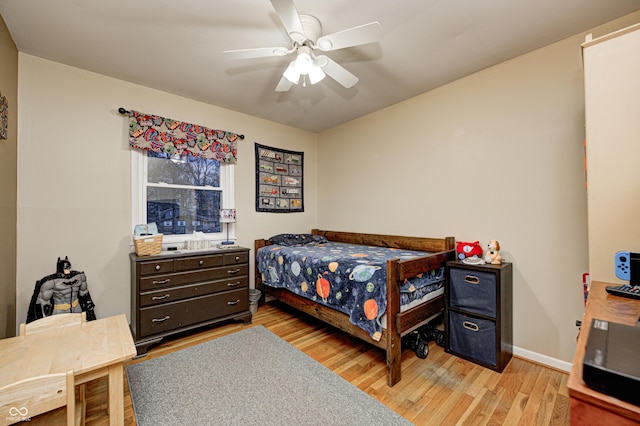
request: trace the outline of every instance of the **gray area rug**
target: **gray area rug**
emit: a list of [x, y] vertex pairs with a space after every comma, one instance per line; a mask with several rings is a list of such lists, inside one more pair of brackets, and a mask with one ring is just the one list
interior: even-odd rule
[[137, 422], [140, 426], [194, 425], [411, 425], [408, 421], [262, 326], [256, 326], [220, 338], [126, 367], [130, 391]]

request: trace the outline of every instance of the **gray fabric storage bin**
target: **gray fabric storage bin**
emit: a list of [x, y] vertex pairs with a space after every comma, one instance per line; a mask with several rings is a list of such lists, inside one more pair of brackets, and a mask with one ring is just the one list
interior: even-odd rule
[[456, 268], [451, 268], [450, 272], [449, 295], [449, 307], [463, 310], [491, 317], [496, 318], [496, 273], [490, 272], [474, 271]]
[[495, 367], [497, 365], [496, 348], [496, 324], [492, 321], [458, 313], [449, 310], [449, 347], [451, 351], [463, 356], [469, 357], [481, 362]]

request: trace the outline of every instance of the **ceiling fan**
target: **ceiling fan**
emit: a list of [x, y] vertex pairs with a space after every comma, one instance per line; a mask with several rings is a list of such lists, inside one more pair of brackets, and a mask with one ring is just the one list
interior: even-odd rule
[[311, 85], [319, 82], [327, 75], [346, 88], [352, 88], [360, 79], [327, 56], [319, 53], [331, 51], [379, 41], [382, 35], [382, 26], [377, 22], [373, 22], [323, 36], [320, 20], [310, 15], [299, 15], [295, 6], [293, 0], [270, 0], [290, 38], [291, 47], [272, 47], [232, 50], [224, 51], [224, 55], [230, 59], [247, 59], [265, 57], [283, 57], [290, 54], [295, 53], [296, 57], [290, 62], [275, 90], [279, 92], [287, 91], [302, 78], [302, 85], [306, 85], [307, 77]]

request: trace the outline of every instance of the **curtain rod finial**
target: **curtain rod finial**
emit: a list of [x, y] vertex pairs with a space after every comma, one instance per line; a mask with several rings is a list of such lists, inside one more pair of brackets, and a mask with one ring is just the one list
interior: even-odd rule
[[119, 107], [118, 110], [119, 113], [122, 114], [129, 114], [129, 110], [128, 112], [125, 108], [122, 107]]

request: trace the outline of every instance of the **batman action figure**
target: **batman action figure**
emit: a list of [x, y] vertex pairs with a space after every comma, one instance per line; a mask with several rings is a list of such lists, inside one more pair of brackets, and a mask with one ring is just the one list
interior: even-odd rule
[[34, 291], [29, 308], [26, 322], [28, 323], [47, 316], [63, 313], [75, 313], [86, 312], [87, 321], [95, 320], [94, 305], [89, 293], [85, 273], [71, 270], [71, 264], [67, 257], [57, 260], [56, 273], [47, 276], [36, 282]]

